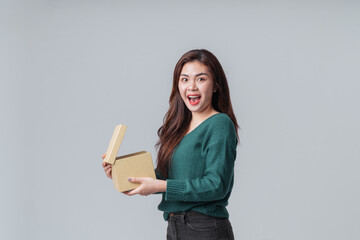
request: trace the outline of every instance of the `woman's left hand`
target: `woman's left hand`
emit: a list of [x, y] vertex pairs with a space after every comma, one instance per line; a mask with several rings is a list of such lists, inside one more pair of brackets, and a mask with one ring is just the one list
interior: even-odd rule
[[124, 193], [129, 196], [131, 196], [137, 194], [144, 196], [158, 192], [165, 192], [166, 190], [166, 181], [162, 180], [159, 180], [148, 177], [132, 177], [128, 179], [129, 182], [134, 183], [138, 183], [141, 185], [136, 188], [132, 190], [125, 192]]

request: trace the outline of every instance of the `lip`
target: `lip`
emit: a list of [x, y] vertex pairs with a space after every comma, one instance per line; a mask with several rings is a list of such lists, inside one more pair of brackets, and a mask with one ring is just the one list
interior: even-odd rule
[[[188, 94], [187, 97], [188, 100], [190, 105], [194, 106], [195, 105], [199, 104], [201, 97], [201, 95], [197, 94]], [[199, 99], [199, 100], [195, 102], [191, 102], [190, 100], [190, 96], [191, 98], [193, 96], [200, 98]]]

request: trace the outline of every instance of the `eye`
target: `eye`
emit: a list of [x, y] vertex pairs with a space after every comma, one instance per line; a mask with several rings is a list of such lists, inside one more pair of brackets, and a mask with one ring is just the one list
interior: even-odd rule
[[196, 79], [199, 81], [204, 81], [205, 79], [206, 78], [201, 78], [203, 77]]
[[185, 78], [182, 78], [181, 81], [183, 82], [185, 82], [189, 79]]

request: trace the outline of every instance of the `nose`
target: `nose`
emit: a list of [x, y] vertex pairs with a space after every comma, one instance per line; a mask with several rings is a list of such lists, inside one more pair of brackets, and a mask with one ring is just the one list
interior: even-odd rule
[[194, 80], [190, 82], [188, 89], [188, 91], [193, 91], [197, 90], [196, 81]]

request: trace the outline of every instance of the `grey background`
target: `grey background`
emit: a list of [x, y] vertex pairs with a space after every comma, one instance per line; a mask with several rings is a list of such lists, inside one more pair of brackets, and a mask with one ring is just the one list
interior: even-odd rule
[[142, 150], [150, 150], [155, 162], [157, 133], [167, 109], [174, 65], [183, 53], [193, 48], [205, 48], [213, 52], [220, 60], [228, 77], [234, 109], [241, 128], [236, 169], [235, 184], [229, 206], [230, 215], [236, 239], [253, 240], [317, 240], [360, 239], [360, 193], [359, 189], [360, 131], [359, 65], [360, 57], [360, 4], [356, 1], [151, 1], [0, 1], [0, 56], [1, 158], [0, 239], [164, 239], [166, 228], [161, 212], [156, 209], [161, 195], [128, 197], [115, 191], [110, 179], [106, 178], [101, 166], [101, 155], [105, 152], [115, 124], [122, 123], [129, 127], [120, 150], [121, 155]]

